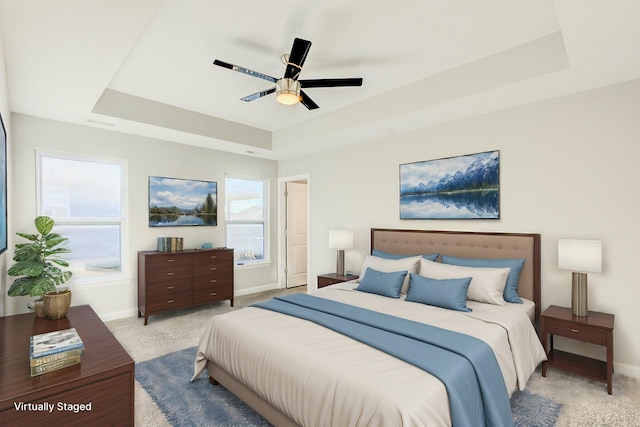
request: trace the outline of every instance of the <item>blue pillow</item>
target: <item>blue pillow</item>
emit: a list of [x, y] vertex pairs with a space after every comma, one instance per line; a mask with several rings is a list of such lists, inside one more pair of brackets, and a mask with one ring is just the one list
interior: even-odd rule
[[364, 277], [360, 279], [360, 283], [356, 289], [356, 290], [394, 298], [400, 298], [400, 291], [407, 273], [407, 271], [387, 272], [381, 272], [370, 267], [366, 269]]
[[[418, 255], [406, 255], [394, 254], [374, 249], [371, 255], [374, 256], [383, 258], [388, 259], [401, 259], [411, 257], [420, 256]], [[431, 261], [436, 261], [440, 253], [429, 254], [421, 255], [422, 257]]]
[[436, 279], [424, 277], [418, 274], [410, 273], [410, 283], [406, 301], [415, 302], [465, 312], [471, 312], [472, 310], [466, 306], [467, 293], [472, 277], [449, 279]]
[[518, 284], [521, 271], [524, 265], [525, 259], [518, 258], [510, 259], [487, 259], [461, 258], [442, 255], [442, 263], [461, 266], [493, 268], [510, 268], [511, 270], [508, 276], [503, 294], [503, 297], [506, 302], [517, 303], [523, 303], [517, 293]]

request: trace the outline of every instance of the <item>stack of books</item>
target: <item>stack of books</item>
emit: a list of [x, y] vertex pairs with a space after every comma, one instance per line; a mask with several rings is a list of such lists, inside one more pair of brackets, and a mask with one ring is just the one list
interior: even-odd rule
[[30, 362], [31, 376], [33, 377], [74, 365], [79, 364], [81, 360], [81, 356], [84, 352], [84, 345], [75, 328], [68, 329], [35, 335], [30, 338]]
[[164, 252], [175, 252], [183, 250], [183, 237], [157, 237], [157, 251]]

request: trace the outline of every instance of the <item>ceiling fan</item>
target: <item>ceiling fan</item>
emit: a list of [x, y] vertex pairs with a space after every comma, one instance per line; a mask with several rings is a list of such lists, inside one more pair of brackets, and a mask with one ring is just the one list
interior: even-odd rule
[[301, 88], [333, 87], [362, 86], [363, 78], [343, 78], [298, 80], [298, 79], [312, 42], [295, 37], [290, 54], [283, 55], [283, 61], [286, 65], [284, 76], [280, 79], [242, 67], [218, 60], [214, 60], [213, 64], [275, 83], [275, 87], [243, 97], [241, 100], [246, 101], [252, 101], [275, 92], [277, 101], [286, 105], [293, 105], [301, 102], [307, 109], [311, 110], [320, 108]]

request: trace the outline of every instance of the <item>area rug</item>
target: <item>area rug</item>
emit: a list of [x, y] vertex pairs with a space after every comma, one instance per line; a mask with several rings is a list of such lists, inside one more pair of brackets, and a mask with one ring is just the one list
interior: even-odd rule
[[[210, 384], [205, 372], [193, 382], [189, 381], [192, 377], [196, 346], [135, 364], [135, 378], [149, 394], [172, 426], [210, 426], [214, 427], [271, 426], [268, 422], [223, 387], [219, 386], [215, 387]], [[515, 427], [550, 427], [554, 426], [562, 406], [537, 394], [525, 390], [514, 393], [511, 400], [514, 423]]]

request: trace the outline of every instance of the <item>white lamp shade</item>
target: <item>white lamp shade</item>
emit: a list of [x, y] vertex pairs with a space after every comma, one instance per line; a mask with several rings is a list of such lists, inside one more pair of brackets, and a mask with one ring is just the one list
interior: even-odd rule
[[558, 242], [558, 268], [584, 273], [591, 272], [601, 272], [602, 268], [601, 242], [596, 240], [584, 240], [560, 239]]
[[340, 250], [352, 248], [353, 246], [353, 232], [349, 230], [329, 230], [329, 245], [330, 249], [336, 249]]

